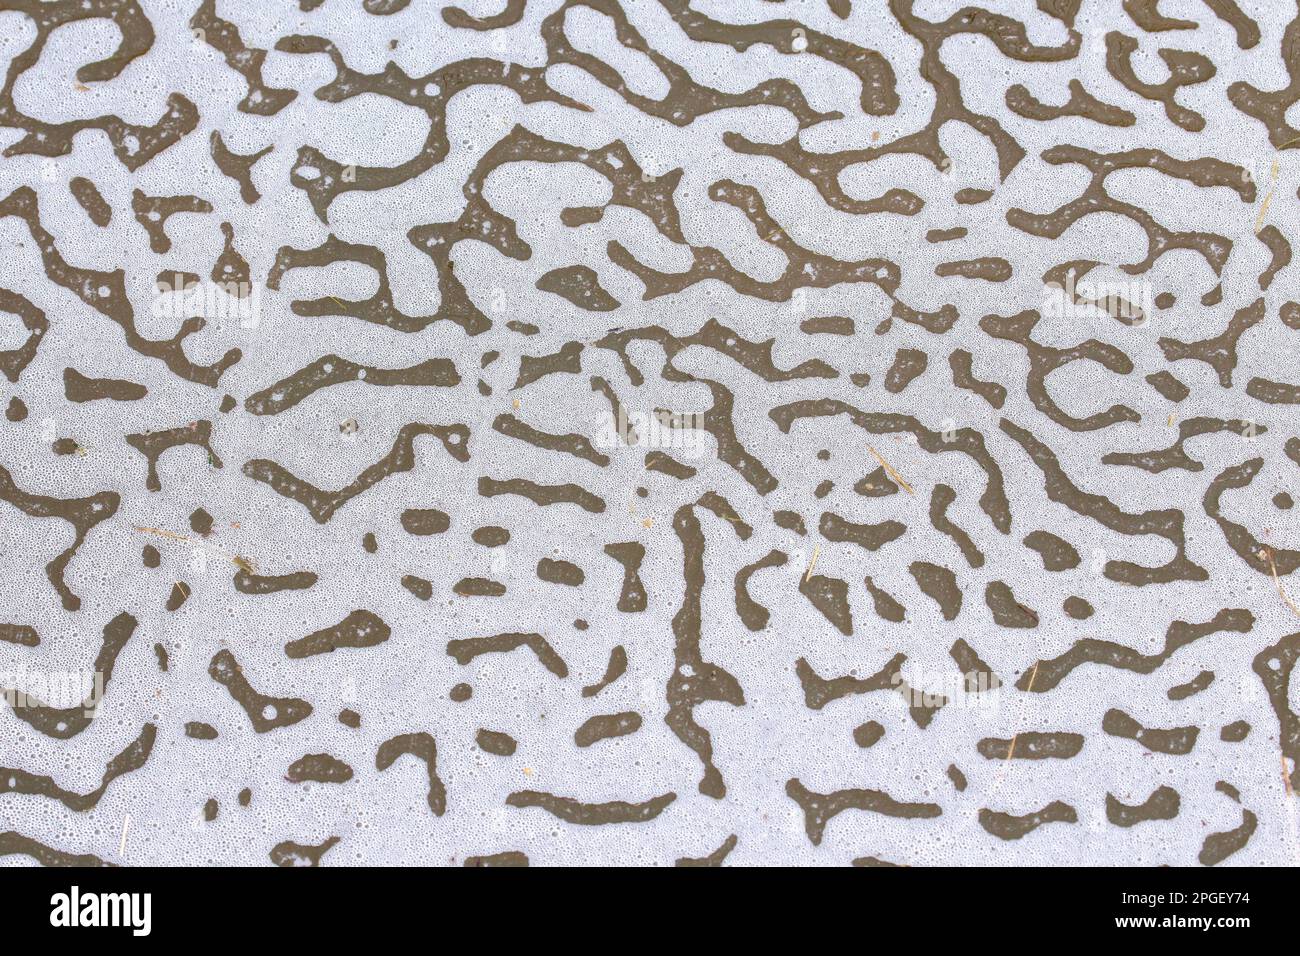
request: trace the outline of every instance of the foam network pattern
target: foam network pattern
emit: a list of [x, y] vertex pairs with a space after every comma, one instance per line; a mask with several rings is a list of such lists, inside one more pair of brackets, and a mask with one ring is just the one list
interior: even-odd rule
[[1281, 0], [1010, 0], [977, 6], [914, 0], [366, 0], [3, 0], [0, 4], [0, 337], [0, 863], [43, 864], [1294, 864], [1300, 729], [1290, 675], [1300, 653], [1296, 480], [1300, 472], [1300, 296], [1289, 236], [1298, 211], [1300, 14]]

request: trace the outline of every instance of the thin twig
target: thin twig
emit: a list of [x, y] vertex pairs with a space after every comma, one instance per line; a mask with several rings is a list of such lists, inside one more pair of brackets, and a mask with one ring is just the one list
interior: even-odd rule
[[1264, 198], [1256, 218], [1254, 230], [1257, 235], [1260, 231], [1265, 217], [1273, 199], [1276, 189], [1276, 184], [1279, 167], [1276, 157], [1272, 164], [1270, 174], [1270, 190]]
[[189, 543], [194, 543], [206, 550], [211, 552], [232, 563], [241, 570], [249, 574], [255, 574], [255, 568], [251, 561], [239, 555], [227, 552], [220, 548], [202, 539], [196, 541], [187, 535], [153, 527], [132, 526], [137, 533], [151, 534], [175, 541]]
[[1288, 608], [1299, 617], [1300, 615], [1300, 609], [1289, 597], [1282, 586], [1278, 575], [1271, 548], [1265, 547], [1261, 551], [1269, 563], [1272, 578], [1279, 595]]
[[[1013, 736], [1010, 743], [1008, 751], [1008, 755], [1004, 762], [1003, 769], [1005, 770], [1007, 764], [1013, 758], [1019, 730]], [[1027, 693], [1031, 693], [1038, 667], [1040, 662], [1036, 661], [1031, 672], [1029, 681], [1026, 690]]]
[[806, 584], [810, 579], [818, 559], [820, 550], [820, 546], [819, 544], [815, 546], [811, 561], [806, 573], [804, 580]]
[[188, 536], [163, 529], [148, 527], [134, 526], [133, 530], [140, 533], [152, 534], [178, 541], [189, 541]]
[[889, 476], [893, 480], [903, 488], [910, 494], [915, 495], [913, 488], [902, 477], [872, 446], [868, 445], [868, 449], [874, 457], [878, 460]]

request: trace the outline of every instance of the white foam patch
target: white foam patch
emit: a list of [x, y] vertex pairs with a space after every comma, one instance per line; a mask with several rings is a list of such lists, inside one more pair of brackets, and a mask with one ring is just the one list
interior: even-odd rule
[[[75, 554], [66, 576], [83, 609], [64, 611], [44, 569], [71, 541], [70, 525], [0, 505], [6, 621], [37, 627], [38, 648], [0, 643], [0, 670], [85, 671], [99, 650], [103, 625], [124, 609], [138, 619], [94, 723], [71, 741], [51, 740], [0, 707], [0, 766], [28, 769], [84, 794], [147, 721], [158, 728], [148, 764], [114, 781], [95, 808], [77, 813], [43, 796], [0, 794], [0, 825], [63, 849], [128, 864], [262, 864], [275, 844], [341, 838], [324, 864], [459, 864], [468, 855], [523, 850], [535, 864], [658, 864], [709, 854], [735, 833], [731, 863], [831, 865], [870, 855], [905, 864], [1191, 864], [1205, 833], [1237, 827], [1241, 809], [1213, 786], [1229, 780], [1260, 823], [1236, 865], [1292, 863], [1295, 809], [1282, 784], [1275, 719], [1250, 660], [1297, 624], [1268, 579], [1245, 566], [1201, 510], [1205, 484], [1225, 468], [1257, 455], [1268, 465], [1252, 487], [1224, 495], [1223, 511], [1274, 547], [1294, 546], [1300, 512], [1274, 509], [1270, 496], [1293, 486], [1288, 409], [1250, 401], [1241, 388], [1255, 374], [1295, 382], [1296, 335], [1277, 321], [1276, 306], [1298, 295], [1294, 266], [1267, 291], [1268, 318], [1242, 338], [1231, 392], [1203, 362], [1165, 363], [1157, 340], [1207, 338], [1256, 297], [1266, 252], [1253, 233], [1256, 204], [1146, 171], [1121, 171], [1106, 181], [1110, 195], [1141, 205], [1170, 228], [1220, 231], [1235, 242], [1218, 307], [1199, 302], [1219, 280], [1198, 255], [1167, 255], [1145, 278], [1178, 301], [1137, 330], [1094, 318], [1038, 325], [1034, 340], [1063, 349], [1093, 337], [1120, 346], [1136, 363], [1126, 377], [1080, 362], [1048, 377], [1048, 393], [1076, 416], [1124, 402], [1143, 419], [1090, 438], [1051, 423], [1025, 395], [1026, 351], [981, 332], [978, 319], [1041, 306], [1043, 271], [1073, 257], [1128, 264], [1146, 257], [1146, 235], [1125, 220], [1093, 215], [1050, 242], [1009, 226], [1007, 210], [1050, 211], [1076, 197], [1088, 181], [1079, 166], [1045, 164], [1040, 153], [1061, 141], [1105, 151], [1151, 146], [1183, 159], [1211, 156], [1251, 168], [1266, 193], [1274, 154], [1263, 127], [1227, 102], [1230, 83], [1282, 88], [1278, 11], [1243, 2], [1265, 33], [1251, 53], [1199, 4], [1166, 4], [1165, 15], [1197, 19], [1199, 30], [1140, 38], [1139, 77], [1161, 81], [1160, 44], [1204, 52], [1220, 72], [1177, 100], [1207, 117], [1206, 132], [1190, 135], [1106, 73], [1096, 38], [1110, 28], [1137, 34], [1116, 3], [1084, 6], [1082, 74], [1091, 93], [1138, 116], [1126, 131], [1074, 119], [1030, 122], [1005, 106], [1005, 87], [1020, 82], [1045, 103], [1065, 102], [1065, 67], [1007, 60], [984, 37], [957, 37], [941, 50], [969, 106], [1011, 130], [1027, 156], [1004, 183], [989, 140], [953, 122], [941, 130], [950, 172], [912, 153], [846, 168], [839, 184], [854, 199], [906, 187], [927, 203], [917, 216], [844, 214], [778, 160], [728, 149], [724, 133], [815, 150], [862, 149], [913, 133], [928, 122], [934, 93], [918, 72], [920, 46], [875, 2], [840, 22], [821, 1], [739, 10], [719, 0], [692, 7], [732, 23], [784, 17], [882, 51], [894, 69], [902, 104], [893, 116], [863, 115], [857, 78], [811, 55], [693, 43], [656, 7], [629, 13], [651, 46], [706, 84], [737, 93], [777, 76], [797, 81], [812, 107], [845, 117], [803, 132], [776, 106], [720, 111], [681, 127], [644, 115], [574, 66], [547, 69], [553, 89], [595, 107], [589, 114], [480, 85], [457, 95], [448, 111], [449, 157], [411, 181], [384, 191], [341, 194], [323, 224], [288, 175], [303, 144], [341, 162], [395, 167], [420, 151], [430, 123], [421, 111], [370, 95], [330, 105], [312, 94], [335, 76], [326, 56], [275, 51], [276, 40], [298, 33], [330, 37], [352, 69], [372, 74], [394, 61], [412, 77], [478, 55], [543, 66], [538, 26], [560, 3], [531, 2], [521, 24], [484, 34], [449, 28], [426, 2], [384, 19], [339, 2], [300, 16], [221, 3], [249, 46], [267, 50], [265, 84], [300, 91], [274, 118], [237, 112], [246, 83], [186, 26], [194, 6], [142, 2], [158, 36], [153, 49], [112, 82], [72, 91], [75, 68], [112, 52], [114, 28], [99, 20], [62, 28], [17, 89], [18, 108], [54, 122], [113, 113], [152, 125], [174, 91], [198, 105], [199, 127], [129, 175], [98, 130], [82, 132], [66, 157], [14, 156], [0, 164], [0, 197], [28, 184], [62, 255], [75, 266], [125, 270], [140, 334], [158, 340], [180, 325], [150, 314], [155, 274], [182, 268], [208, 279], [227, 221], [255, 282], [264, 283], [280, 248], [313, 249], [330, 235], [383, 249], [396, 308], [428, 316], [440, 306], [434, 263], [406, 239], [411, 227], [456, 220], [466, 200], [460, 188], [487, 151], [516, 125], [592, 150], [620, 138], [650, 176], [684, 170], [676, 195], [685, 237], [765, 282], [786, 262], [738, 210], [709, 199], [709, 185], [725, 177], [757, 188], [773, 218], [801, 245], [847, 262], [878, 256], [903, 264], [899, 298], [922, 310], [954, 303], [962, 320], [941, 338], [896, 319], [888, 336], [871, 334], [893, 303], [867, 282], [808, 289], [785, 303], [741, 296], [715, 279], [645, 302], [642, 282], [609, 260], [612, 239], [654, 270], [686, 271], [693, 257], [624, 206], [576, 229], [560, 224], [562, 208], [604, 203], [610, 187], [585, 169], [523, 162], [494, 172], [484, 192], [533, 250], [521, 261], [473, 239], [456, 244], [454, 272], [495, 327], [474, 340], [444, 321], [409, 335], [341, 316], [297, 316], [294, 300], [372, 295], [379, 277], [354, 263], [290, 271], [263, 298], [257, 327], [214, 321], [184, 344], [198, 363], [243, 350], [215, 390], [186, 382], [126, 346], [122, 329], [46, 278], [35, 245], [18, 219], [0, 220], [9, 258], [4, 285], [38, 303], [51, 322], [36, 361], [2, 395], [22, 397], [29, 417], [0, 427], [0, 460], [24, 491], [63, 498], [116, 490], [122, 506]], [[689, 335], [711, 316], [772, 349], [779, 368], [819, 358], [840, 377], [769, 384], [716, 352], [693, 348], [675, 366], [734, 391], [734, 432], [781, 482], [760, 498], [702, 435], [691, 483], [644, 470], [644, 449], [612, 448], [607, 469], [506, 438], [490, 426], [504, 412], [549, 432], [591, 434], [609, 404], [588, 380], [603, 375], [632, 411], [705, 409], [707, 385], [661, 381], [662, 349], [641, 342], [627, 352], [646, 380], [634, 388], [616, 354], [590, 344], [613, 329], [656, 325]], [[756, 531], [747, 541], [701, 510], [707, 547], [701, 654], [736, 676], [746, 703], [696, 706], [729, 791], [723, 801], [698, 793], [702, 764], [665, 723], [683, 564], [673, 511], [706, 490], [719, 492]], [[1188, 555], [1211, 579], [1132, 589], [1102, 577], [1106, 560], [1162, 565], [1173, 553], [1163, 538], [1122, 536], [1050, 499], [1030, 458], [997, 427], [1006, 417], [1049, 444], [1076, 485], [1132, 513], [1175, 506], [1187, 512]], [[958, 671], [947, 650], [961, 637], [1005, 683], [991, 712], [945, 707], [921, 730], [895, 692], [850, 696], [811, 711], [793, 669], [801, 657], [822, 677], [871, 676], [901, 651], [917, 687]], [[987, 477], [964, 455], [926, 453], [900, 435], [869, 435], [839, 418], [801, 418], [786, 436], [767, 414], [777, 404], [822, 397], [944, 428], [977, 428], [1003, 466], [1015, 524], [1003, 537], [976, 503]], [[382, 369], [447, 355], [463, 381], [455, 390], [338, 384], [271, 418], [217, 410], [223, 394], [242, 399], [327, 353]], [[385, 455], [410, 421], [469, 424], [473, 458], [461, 465], [431, 435], [415, 439], [414, 469], [387, 477], [320, 525], [299, 505], [240, 471], [248, 459], [269, 458], [327, 492], [344, 487]], [[1150, 675], [1084, 665], [1047, 695], [1014, 690], [1018, 675], [1090, 637], [1158, 653], [1170, 621], [1206, 622], [1223, 607], [1250, 609], [1254, 630], [1208, 635]], [[784, 785], [794, 777], [816, 793], [866, 787], [943, 809], [936, 819], [907, 820], [850, 810], [833, 818], [816, 846]], [[1230, 432], [1187, 442], [1205, 471], [1149, 473], [1100, 465], [1105, 451], [1165, 448], [1192, 416], [1265, 421], [1270, 430], [1250, 440]], [[596, 802], [678, 796], [653, 822], [585, 827], [503, 802], [525, 788]], [[207, 666], [228, 648], [258, 693], [311, 701], [309, 719], [261, 735]], [[385, 644], [290, 660], [283, 647], [363, 606], [392, 627]], [[975, 744], [1032, 730], [1083, 733], [1084, 750], [1069, 762], [986, 760]], [[582, 484], [606, 500], [604, 514], [477, 493], [479, 477]], [[145, 491], [146, 461], [123, 437], [211, 419], [218, 470], [194, 444], [166, 452], [157, 465], [163, 491]], [[155, 255], [130, 208], [135, 188], [151, 196], [195, 193], [215, 212], [169, 219], [170, 252]], [[543, 633], [570, 669], [560, 681], [527, 648], [457, 664], [447, 641], [517, 631]], [[586, 10], [567, 23], [642, 96], [667, 87]], [[436, 737], [447, 813], [430, 813], [425, 765], [408, 754], [380, 773], [374, 755], [385, 739], [422, 730]], [[1151, 727], [1200, 726], [1191, 756], [1159, 754], [1100, 730], [1111, 706]], [[535, 287], [544, 273], [589, 264], [623, 309], [592, 313]], [[796, 590], [816, 550], [816, 572], [847, 580], [856, 635], [844, 638]], [[1077, 808], [1079, 824], [1050, 824], [1015, 842], [993, 838], [977, 821], [979, 807], [1022, 815], [1059, 799]], [[904, 521], [909, 535], [873, 553], [815, 533], [824, 510], [859, 522]], [[1162, 784], [1180, 791], [1183, 813], [1122, 831], [1104, 819], [1105, 793], [1136, 805]], [[63, 368], [146, 385], [142, 402], [75, 404], [63, 399]], [[948, 623], [906, 570], [917, 559], [957, 569], [966, 599], [959, 619]], [[252, 172], [261, 200], [249, 207], [210, 157], [214, 129], [239, 153], [275, 146]], [[926, 519], [931, 489], [941, 481], [958, 492], [948, 517], [970, 533], [988, 560], [977, 570]], [[645, 614], [615, 610], [624, 571], [602, 548], [622, 540], [644, 543]], [[790, 558], [749, 581], [772, 619], [754, 634], [735, 615], [734, 574], [776, 548]], [[547, 356], [573, 340], [584, 342], [582, 375], [556, 375], [515, 393], [521, 355]], [[236, 557], [265, 574], [315, 571], [314, 588], [259, 597], [235, 592]], [[998, 579], [1043, 619], [1032, 631], [996, 627], [982, 595]], [[286, 769], [306, 753], [330, 753], [356, 770], [348, 784], [289, 784]], [[1019, 542], [1040, 527], [1076, 544], [1081, 566], [1053, 575]], [[580, 749], [572, 735], [592, 714], [639, 712], [639, 732]], [[1001, 410], [952, 385], [947, 356], [972, 351], [976, 377], [1009, 387]], [[1002, 284], [935, 277], [942, 261], [1005, 257], [1016, 277]], [[866, 499], [850, 489], [877, 465], [872, 445], [918, 492]], [[97, 229], [67, 193], [72, 176], [91, 178], [114, 210], [110, 227]], [[881, 387], [897, 348], [926, 351], [928, 370], [898, 396]], [[405, 508], [439, 508], [453, 517], [446, 534], [414, 538], [398, 522]], [[1298, 202], [1285, 153], [1268, 219], [1288, 234]], [[1010, 5], [1039, 45], [1064, 42], [1062, 25], [1025, 3]], [[542, 556], [579, 563], [587, 582], [574, 590], [536, 580]], [[0, 14], [0, 66], [35, 35], [16, 14]], [[1166, 367], [1193, 389], [1175, 408], [1141, 380]], [[865, 576], [908, 606], [901, 625], [875, 616]], [[594, 699], [581, 697], [621, 644], [629, 672]], [[801, 335], [800, 322], [819, 316], [852, 317], [855, 336]], [[520, 745], [512, 758], [484, 754], [473, 741], [479, 728], [509, 733]], [[465, 598], [453, 590], [467, 576], [505, 583], [505, 598]], [[1206, 669], [1217, 675], [1208, 690], [1175, 703], [1164, 692]], [[470, 539], [485, 524], [509, 528], [510, 545], [488, 551]], [[215, 535], [199, 541], [187, 524], [200, 505], [216, 518]], [[886, 727], [882, 741], [863, 751], [852, 730], [869, 719]], [[997, 189], [988, 203], [963, 207], [951, 198], [962, 187]], [[1096, 607], [1092, 619], [1074, 622], [1059, 609], [1074, 594]], [[775, 509], [799, 511], [807, 537], [773, 525]], [[1219, 728], [1243, 719], [1253, 727], [1244, 743], [1222, 743]], [[427, 603], [397, 584], [408, 573], [432, 582]], [[917, 16], [942, 20], [961, 3], [918, 3]], [[926, 243], [926, 230], [969, 226], [956, 242]], [[51, 440], [74, 436], [86, 455], [54, 456]], [[163, 607], [174, 581], [192, 589], [179, 611]], [[218, 728], [215, 742], [184, 736], [191, 720]], [[140, 566], [146, 543], [162, 552], [160, 569]], [[5, 316], [3, 349], [26, 338]], [[337, 721], [345, 706], [363, 715], [359, 731]], [[946, 775], [953, 763], [970, 782], [958, 793]], [[447, 697], [461, 681], [475, 688], [468, 703]], [[530, 338], [506, 330], [510, 321], [538, 325]]]

